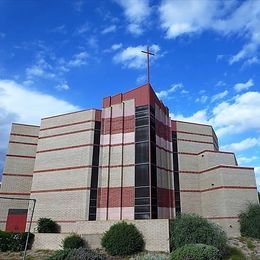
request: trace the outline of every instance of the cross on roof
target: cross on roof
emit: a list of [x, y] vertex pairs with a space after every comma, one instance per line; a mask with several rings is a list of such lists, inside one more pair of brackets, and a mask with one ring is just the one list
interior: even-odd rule
[[147, 83], [151, 84], [150, 83], [150, 55], [156, 55], [152, 53], [149, 51], [149, 46], [147, 46], [147, 50], [145, 51], [141, 51], [141, 52], [146, 54], [147, 56]]

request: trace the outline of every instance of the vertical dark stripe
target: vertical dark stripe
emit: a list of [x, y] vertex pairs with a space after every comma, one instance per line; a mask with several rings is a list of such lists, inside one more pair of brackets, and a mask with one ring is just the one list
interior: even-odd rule
[[172, 136], [173, 154], [173, 160], [174, 178], [174, 187], [175, 199], [175, 203], [176, 215], [181, 213], [181, 208], [180, 193], [179, 174], [178, 155], [177, 137], [177, 133], [176, 131], [172, 131]]
[[89, 206], [89, 220], [96, 220], [97, 198], [97, 193], [98, 179], [99, 167], [98, 169], [99, 163], [100, 143], [100, 132], [101, 122], [97, 121], [95, 121], [94, 140], [93, 153], [92, 160], [91, 179], [90, 197]]

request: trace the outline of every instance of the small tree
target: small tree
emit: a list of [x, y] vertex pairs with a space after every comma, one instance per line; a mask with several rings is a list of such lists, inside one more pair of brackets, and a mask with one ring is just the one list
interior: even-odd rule
[[79, 235], [75, 234], [71, 234], [71, 235], [66, 237], [62, 242], [63, 242], [63, 248], [66, 249], [77, 249], [85, 246], [85, 242]]
[[246, 236], [254, 238], [260, 239], [260, 205], [258, 204], [249, 204], [247, 209], [241, 213], [239, 217], [240, 221], [240, 231], [242, 236]]
[[172, 250], [183, 246], [187, 244], [204, 244], [213, 246], [217, 248], [221, 251], [225, 249], [227, 238], [225, 232], [217, 225], [213, 223], [202, 217], [198, 216], [194, 214], [180, 214], [176, 219], [171, 222], [170, 229], [170, 243]]
[[104, 234], [101, 240], [101, 244], [106, 250], [109, 254], [114, 255], [118, 255], [122, 256], [124, 255], [128, 255], [142, 251], [144, 246], [144, 242], [143, 237], [139, 230], [132, 224], [127, 224], [127, 223], [123, 221], [124, 222], [117, 223], [111, 226], [109, 230]]
[[59, 229], [59, 228], [56, 222], [49, 218], [40, 218], [37, 223], [37, 229], [39, 233], [58, 233]]

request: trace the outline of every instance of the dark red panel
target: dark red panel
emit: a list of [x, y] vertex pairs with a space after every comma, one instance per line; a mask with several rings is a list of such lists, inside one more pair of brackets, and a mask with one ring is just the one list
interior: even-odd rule
[[111, 105], [118, 104], [122, 102], [122, 94], [121, 93], [114, 96], [111, 97]]
[[106, 108], [104, 107], [109, 107], [111, 104], [111, 97], [110, 96], [108, 97], [103, 98], [103, 107]]
[[7, 219], [6, 226], [6, 231], [11, 232], [24, 232], [26, 227], [27, 213], [28, 212], [23, 210], [23, 212], [19, 213], [19, 209], [18, 212], [10, 212], [10, 209], [9, 212]]

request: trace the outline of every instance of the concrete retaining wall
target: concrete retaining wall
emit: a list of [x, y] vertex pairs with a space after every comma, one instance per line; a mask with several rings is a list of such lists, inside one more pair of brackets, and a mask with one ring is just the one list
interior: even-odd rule
[[[155, 219], [153, 220], [144, 220], [126, 221], [129, 223], [133, 223], [143, 235], [145, 242], [145, 250], [152, 251], [162, 251], [169, 252], [169, 221], [165, 219]], [[71, 231], [80, 234], [87, 242], [90, 248], [94, 249], [101, 248], [100, 241], [103, 233], [109, 229], [116, 221], [92, 221], [90, 222], [84, 221], [78, 222], [71, 225]], [[62, 241], [65, 237], [69, 235], [68, 233], [55, 234], [51, 234], [35, 233], [35, 240], [33, 245], [33, 249], [49, 249], [54, 250], [61, 249]]]

